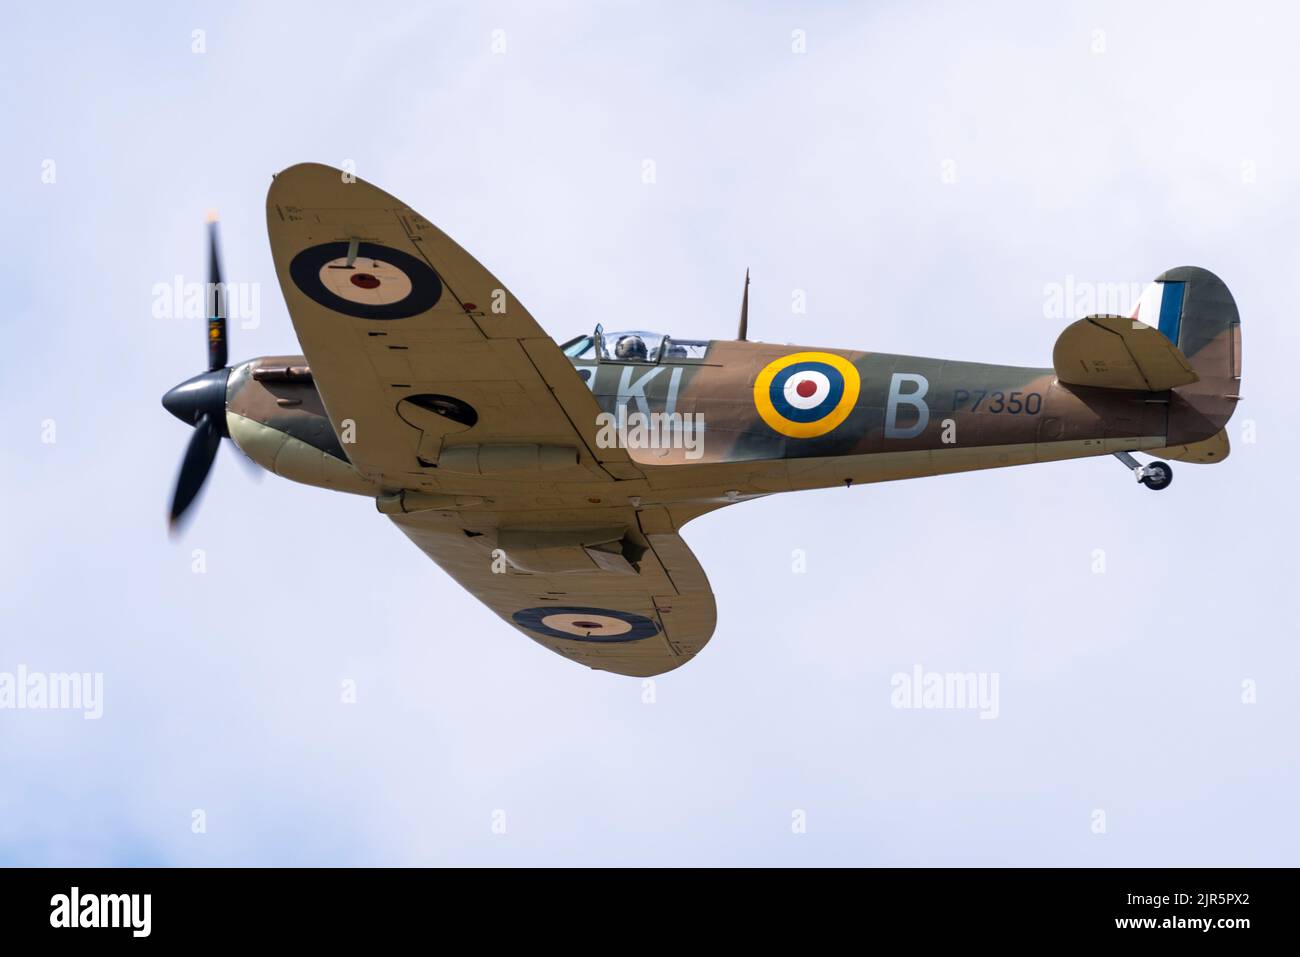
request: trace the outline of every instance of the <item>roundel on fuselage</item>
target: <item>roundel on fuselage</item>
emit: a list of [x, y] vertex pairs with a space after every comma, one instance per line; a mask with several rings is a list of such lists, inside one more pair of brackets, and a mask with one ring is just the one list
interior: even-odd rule
[[813, 438], [830, 432], [843, 422], [854, 408], [861, 386], [859, 373], [852, 363], [840, 356], [822, 352], [800, 352], [771, 361], [759, 374], [754, 385], [754, 400], [756, 408], [764, 422], [778, 433], [793, 438]]

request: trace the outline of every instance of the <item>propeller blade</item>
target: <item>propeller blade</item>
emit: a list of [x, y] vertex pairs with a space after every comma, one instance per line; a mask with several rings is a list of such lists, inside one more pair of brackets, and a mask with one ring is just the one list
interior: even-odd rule
[[218, 243], [218, 227], [215, 215], [209, 217], [209, 261], [207, 295], [208, 315], [208, 371], [224, 368], [227, 362], [227, 326], [226, 303]]
[[209, 414], [205, 413], [199, 418], [185, 453], [177, 480], [170, 512], [169, 522], [173, 530], [177, 527], [182, 517], [196, 498], [210, 470], [221, 440], [220, 432]]

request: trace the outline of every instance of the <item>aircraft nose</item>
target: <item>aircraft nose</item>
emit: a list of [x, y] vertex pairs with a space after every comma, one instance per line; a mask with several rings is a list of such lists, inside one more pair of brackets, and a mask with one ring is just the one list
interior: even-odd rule
[[170, 389], [162, 398], [162, 405], [170, 413], [192, 427], [204, 413], [210, 414], [217, 422], [223, 423], [226, 404], [226, 389], [229, 369], [220, 369], [198, 375]]

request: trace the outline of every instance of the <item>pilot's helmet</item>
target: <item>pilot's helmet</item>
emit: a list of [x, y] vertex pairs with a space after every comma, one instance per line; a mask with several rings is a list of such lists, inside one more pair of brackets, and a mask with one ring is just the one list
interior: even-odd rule
[[620, 338], [616, 344], [615, 351], [616, 358], [626, 360], [646, 360], [648, 356], [646, 345], [640, 336], [634, 335], [627, 335]]

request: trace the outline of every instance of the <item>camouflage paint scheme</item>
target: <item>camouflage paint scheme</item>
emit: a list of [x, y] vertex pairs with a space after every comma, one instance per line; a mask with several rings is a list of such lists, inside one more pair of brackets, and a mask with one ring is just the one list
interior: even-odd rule
[[[1212, 273], [1187, 266], [1158, 278], [1185, 290], [1177, 344], [1197, 380], [1174, 389], [1115, 389], [1063, 383], [1056, 368], [1027, 368], [745, 341], [711, 340], [702, 358], [636, 362], [567, 359], [512, 298], [508, 326], [498, 326], [464, 291], [468, 286], [478, 303], [505, 287], [441, 232], [382, 191], [326, 167], [307, 164], [278, 174], [268, 200], [268, 221], [282, 287], [307, 356], [263, 357], [233, 367], [228, 381], [227, 421], [231, 436], [257, 463], [293, 480], [369, 496], [429, 556], [518, 630], [554, 651], [594, 668], [641, 676], [661, 673], [688, 661], [713, 634], [715, 610], [707, 579], [677, 531], [693, 517], [737, 501], [775, 492], [857, 484], [1139, 450], [1158, 450], [1188, 461], [1214, 461], [1226, 455], [1226, 444], [1214, 444], [1235, 407], [1240, 379], [1240, 325], [1230, 293]], [[453, 310], [378, 322], [338, 315], [305, 299], [290, 267], [298, 253], [349, 241], [361, 232], [348, 221], [364, 223], [364, 239], [423, 256], [455, 298]], [[795, 353], [817, 353], [850, 363], [861, 384], [842, 421], [821, 435], [799, 438], [781, 433], [761, 414], [763, 370]], [[510, 424], [546, 402], [551, 394], [573, 430], [561, 469], [511, 467], [480, 475], [450, 469], [454, 450], [484, 457], [486, 448], [523, 456]], [[704, 425], [700, 457], [689, 459], [684, 448], [603, 449], [594, 441], [599, 411], [617, 416], [620, 410], [701, 415]], [[481, 369], [527, 357], [516, 377], [531, 399], [496, 409], [488, 372], [466, 372], [459, 383], [454, 364], [420, 379], [421, 360], [404, 344]], [[357, 397], [357, 421], [371, 438], [382, 423], [383, 442], [351, 445], [339, 436], [353, 409], [333, 408], [354, 364], [357, 378], [376, 376], [382, 402]], [[408, 399], [426, 393], [464, 398], [481, 414], [471, 426], [415, 409]], [[1080, 356], [1082, 371], [1106, 373], [1105, 363]], [[393, 352], [402, 349], [403, 372], [384, 372]], [[321, 359], [329, 361], [330, 388], [320, 389]]]
[[[660, 362], [573, 361], [574, 369], [583, 373], [602, 411], [616, 415], [620, 409], [703, 416], [702, 456], [690, 460], [684, 448], [631, 448], [630, 455], [638, 465], [693, 470], [714, 464], [782, 463], [792, 489], [854, 484], [1138, 450], [1156, 450], [1208, 440], [1223, 428], [1235, 407], [1235, 381], [1227, 376], [1160, 393], [1062, 385], [1052, 368], [1028, 368], [801, 346], [713, 339], [702, 361], [664, 359]], [[830, 353], [849, 360], [861, 376], [861, 393], [845, 422], [823, 436], [799, 439], [780, 434], [763, 421], [752, 398], [755, 379], [768, 362], [800, 352]], [[255, 382], [251, 369], [307, 367], [305, 356], [259, 358], [238, 368], [232, 377], [228, 409], [295, 437], [345, 462], [347, 458], [311, 382]], [[914, 437], [885, 437], [889, 386], [896, 374], [924, 377], [925, 426]], [[784, 470], [763, 469], [759, 484], [745, 487], [749, 469], [709, 470], [727, 489], [753, 493], [784, 490], [769, 483]], [[431, 490], [465, 493], [483, 490], [480, 482], [440, 479], [421, 484]], [[915, 428], [922, 416], [911, 402], [901, 402], [893, 422], [901, 429]], [[678, 486], [685, 476], [658, 476], [646, 475], [650, 488]], [[1229, 350], [1227, 329], [1208, 347]]]

